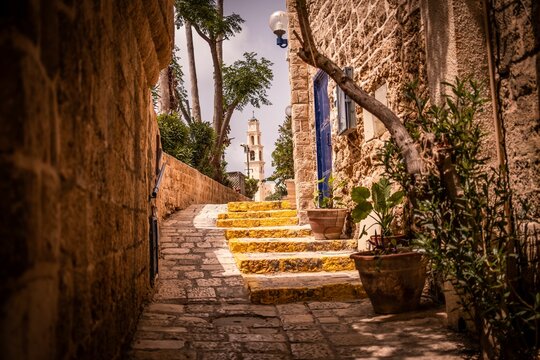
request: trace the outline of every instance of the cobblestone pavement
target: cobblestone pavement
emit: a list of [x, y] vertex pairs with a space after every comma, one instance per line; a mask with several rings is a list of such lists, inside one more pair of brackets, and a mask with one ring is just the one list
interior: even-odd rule
[[276, 305], [250, 305], [244, 282], [228, 249], [222, 230], [214, 227], [216, 214], [227, 209], [222, 205], [196, 205], [175, 214], [165, 221], [161, 229], [161, 250], [159, 282], [152, 302], [146, 306], [139, 322], [128, 356], [131, 360], [160, 359], [242, 359], [246, 360], [303, 359], [457, 359], [470, 358], [471, 352], [461, 336], [444, 327], [445, 313], [440, 309], [429, 308], [413, 313], [383, 316], [374, 314], [368, 299], [351, 302], [310, 302]]

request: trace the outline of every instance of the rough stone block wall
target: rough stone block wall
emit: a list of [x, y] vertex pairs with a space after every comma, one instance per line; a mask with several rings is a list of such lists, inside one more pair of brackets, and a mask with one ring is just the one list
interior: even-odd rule
[[0, 351], [2, 359], [119, 359], [123, 345], [134, 329], [141, 306], [149, 291], [149, 195], [155, 180], [155, 159], [157, 127], [149, 89], [157, 80], [159, 69], [169, 62], [173, 40], [172, 0], [147, 1], [137, 0], [70, 1], [49, 0], [45, 1], [10, 1], [3, 4], [0, 14], [0, 67], [2, 83], [0, 90], [0, 188], [3, 198], [0, 202], [0, 260]]
[[[426, 79], [424, 38], [419, 1], [402, 2], [379, 0], [340, 0], [336, 1], [316, 0], [311, 2], [310, 22], [319, 49], [341, 67], [350, 66], [354, 68], [354, 80], [370, 93], [374, 93], [377, 88], [386, 82], [388, 89], [388, 105], [405, 120], [409, 115], [404, 106], [403, 86], [418, 78], [422, 92], [426, 92]], [[290, 46], [290, 68], [293, 133], [295, 145], [295, 175], [299, 210], [314, 207], [312, 200], [316, 177], [315, 122], [313, 99], [313, 78], [318, 70], [304, 64], [295, 53], [299, 43], [293, 40]], [[332, 123], [333, 171], [336, 178], [348, 180], [348, 185], [344, 190], [345, 199], [353, 185], [370, 185], [378, 171], [374, 167], [376, 151], [389, 136], [387, 132], [380, 137], [366, 142], [364, 138], [362, 107], [356, 106], [357, 128], [348, 135], [338, 135], [337, 112], [334, 93], [335, 84], [330, 78], [328, 90], [330, 101], [330, 119]], [[297, 20], [294, 14], [293, 1], [288, 0], [288, 10], [293, 14], [289, 34], [297, 27]]]
[[164, 218], [172, 213], [185, 208], [192, 204], [220, 204], [235, 201], [250, 201], [247, 197], [229, 188], [202, 174], [195, 169], [178, 160], [171, 156], [163, 154], [163, 162], [167, 163], [164, 177], [160, 186], [157, 203], [159, 217]]
[[514, 193], [515, 206], [518, 206], [518, 200], [527, 199], [533, 210], [528, 215], [540, 222], [540, 93], [538, 88], [540, 79], [540, 2], [533, 0], [507, 1], [496, 1], [492, 15], [493, 39], [497, 77], [497, 87], [500, 106], [499, 115], [503, 123], [507, 157], [511, 186]]
[[[434, 104], [444, 101], [443, 95], [448, 94], [450, 90], [442, 82], [454, 82], [456, 77], [461, 79], [472, 78], [480, 84], [482, 97], [487, 100], [491, 99], [489, 78], [487, 36], [484, 24], [485, 12], [481, 1], [471, 0], [424, 0], [420, 2], [422, 11], [422, 20], [424, 25], [426, 42], [426, 60], [429, 89], [429, 94]], [[492, 103], [488, 100], [474, 118], [480, 125], [485, 135], [482, 153], [488, 160], [488, 166], [498, 167], [497, 150], [497, 143], [495, 133], [495, 122], [493, 116]]]
[[[289, 36], [289, 79], [291, 86], [291, 110], [293, 141], [293, 151], [295, 180], [296, 204], [299, 218], [301, 223], [307, 223], [307, 218], [306, 209], [313, 208], [313, 195], [317, 178], [316, 165], [315, 124], [310, 117], [310, 111], [313, 104], [312, 93], [309, 92], [309, 85], [310, 79], [308, 65], [303, 62], [296, 54], [295, 49], [300, 47], [298, 40], [293, 36]], [[295, 14], [293, 1], [287, 0], [287, 6], [289, 14], [289, 34], [292, 34], [292, 29], [298, 29], [298, 20]]]

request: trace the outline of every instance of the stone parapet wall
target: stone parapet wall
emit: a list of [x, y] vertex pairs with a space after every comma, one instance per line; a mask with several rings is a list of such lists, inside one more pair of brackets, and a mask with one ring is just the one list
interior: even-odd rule
[[221, 204], [233, 201], [250, 201], [247, 197], [233, 190], [202, 174], [198, 171], [173, 157], [164, 153], [163, 158], [163, 162], [167, 164], [164, 176], [159, 189], [157, 203], [159, 217], [164, 218], [177, 211], [183, 209], [193, 204]]
[[157, 126], [149, 89], [157, 81], [159, 70], [169, 63], [173, 42], [173, 0], [144, 1], [140, 0], [67, 1], [51, 0], [47, 1], [11, 1], [4, 6], [0, 17], [1, 78], [0, 187], [3, 198], [0, 202], [0, 234], [3, 244], [0, 248], [0, 352], [5, 359], [120, 359], [122, 347], [134, 331], [142, 303], [149, 295], [149, 217], [151, 213], [148, 197], [155, 183]]

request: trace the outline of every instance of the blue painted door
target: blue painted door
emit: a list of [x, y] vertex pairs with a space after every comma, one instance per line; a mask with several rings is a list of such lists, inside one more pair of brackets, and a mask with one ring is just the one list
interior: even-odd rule
[[315, 121], [316, 129], [317, 166], [317, 171], [318, 179], [327, 179], [324, 183], [319, 183], [319, 189], [326, 193], [327, 189], [327, 181], [332, 169], [332, 151], [331, 136], [330, 111], [328, 93], [328, 75], [320, 70], [314, 78]]

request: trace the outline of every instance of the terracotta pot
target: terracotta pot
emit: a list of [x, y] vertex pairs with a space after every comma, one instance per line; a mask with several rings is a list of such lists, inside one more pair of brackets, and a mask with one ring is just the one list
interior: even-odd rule
[[319, 240], [332, 239], [339, 239], [341, 235], [345, 220], [348, 213], [348, 209], [307, 209], [307, 214], [314, 237]]
[[373, 255], [370, 251], [352, 254], [350, 257], [355, 261], [356, 268], [359, 272], [363, 286], [373, 306], [375, 313], [382, 314], [386, 314], [399, 313], [414, 310], [419, 306], [420, 300], [426, 277], [426, 266], [420, 253], [408, 251], [396, 254], [384, 255]]

